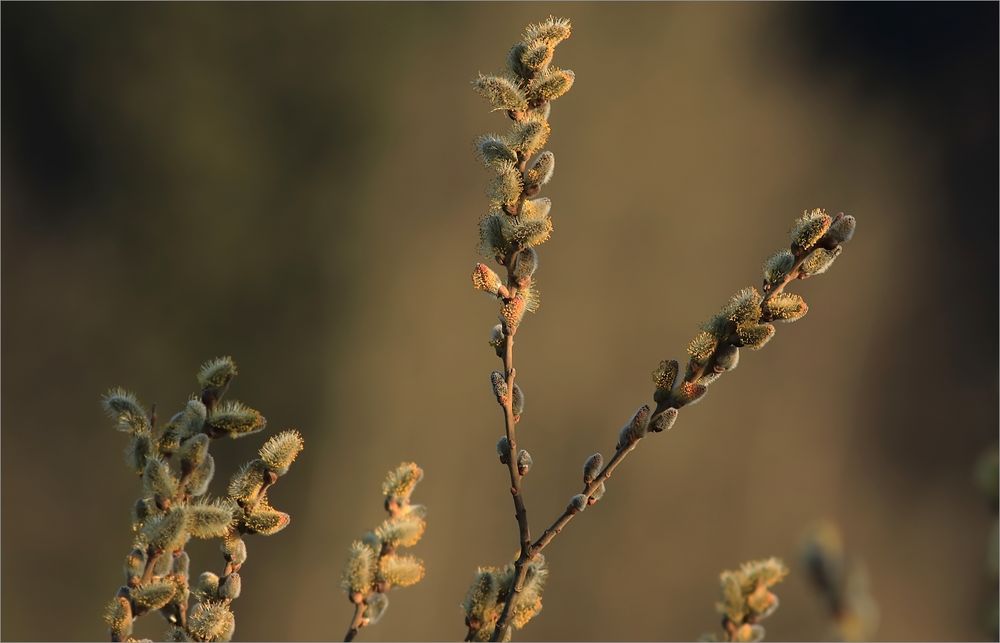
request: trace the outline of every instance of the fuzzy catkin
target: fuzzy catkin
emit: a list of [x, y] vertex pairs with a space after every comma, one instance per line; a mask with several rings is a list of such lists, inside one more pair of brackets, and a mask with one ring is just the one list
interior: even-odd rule
[[[289, 515], [271, 508], [266, 497], [268, 487], [286, 472], [303, 447], [302, 435], [292, 429], [272, 437], [261, 449], [262, 460], [254, 460], [240, 469], [229, 483], [227, 496], [211, 501], [204, 499], [215, 472], [215, 461], [210, 452], [215, 437], [241, 438], [263, 430], [266, 422], [259, 412], [239, 402], [222, 401], [238, 370], [231, 356], [205, 361], [196, 377], [201, 390], [154, 435], [152, 419], [136, 415], [145, 412], [135, 395], [120, 388], [113, 389], [101, 400], [109, 415], [133, 434], [125, 458], [130, 469], [141, 472], [142, 496], [133, 504], [132, 517], [135, 540], [124, 566], [125, 584], [104, 615], [112, 638], [125, 641], [131, 633], [134, 620], [157, 610], [170, 625], [169, 640], [229, 641], [236, 629], [232, 604], [241, 594], [242, 581], [237, 571], [247, 559], [247, 548], [238, 534], [272, 534], [289, 524]], [[222, 575], [203, 571], [194, 584], [189, 586], [190, 558], [184, 548], [191, 537], [221, 540], [225, 567]], [[263, 529], [263, 518], [278, 518]]]

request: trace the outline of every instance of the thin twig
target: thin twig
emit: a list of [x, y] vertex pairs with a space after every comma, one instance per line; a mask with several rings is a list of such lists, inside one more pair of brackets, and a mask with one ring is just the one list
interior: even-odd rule
[[344, 639], [345, 643], [348, 642], [353, 641], [362, 626], [364, 612], [366, 608], [366, 606], [363, 601], [355, 604], [355, 609], [353, 617]]
[[147, 556], [146, 565], [142, 576], [140, 580], [140, 584], [144, 585], [148, 583], [152, 580], [154, 567], [165, 552], [161, 549], [154, 549], [151, 545], [147, 551]]
[[[589, 498], [599, 487], [603, 483], [609, 479], [616, 468], [637, 445], [639, 441], [634, 441], [616, 452], [615, 456], [610, 460], [590, 484], [585, 486], [581, 493]], [[562, 530], [566, 525], [580, 511], [570, 505], [539, 538], [531, 547], [530, 554], [532, 558], [542, 551]]]

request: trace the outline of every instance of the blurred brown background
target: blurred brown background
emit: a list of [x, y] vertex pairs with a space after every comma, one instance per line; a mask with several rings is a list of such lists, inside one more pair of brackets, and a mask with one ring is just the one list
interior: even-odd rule
[[[428, 472], [415, 498], [431, 507], [429, 532], [414, 553], [427, 560], [428, 578], [415, 588], [393, 592], [390, 612], [360, 640], [459, 639], [464, 632], [459, 604], [477, 565], [505, 563], [517, 544], [505, 473], [493, 451], [503, 427], [487, 381], [496, 361], [486, 343], [496, 308], [469, 287], [487, 174], [473, 160], [471, 140], [506, 126], [468, 87], [476, 72], [496, 70], [524, 25], [553, 13], [573, 18], [575, 36], [557, 51], [557, 64], [577, 71], [577, 87], [553, 109], [555, 235], [541, 250], [542, 308], [518, 334], [518, 372], [529, 401], [519, 435], [536, 460], [525, 493], [536, 534], [566, 505], [586, 455], [614, 444], [616, 430], [650, 393], [649, 372], [660, 359], [680, 356], [699, 323], [739, 287], [759, 283], [759, 262], [783, 244], [791, 220], [806, 207], [856, 214], [860, 231], [830, 274], [798, 285], [812, 309], [683, 415], [673, 431], [646, 441], [614, 478], [604, 501], [574, 522], [547, 552], [552, 572], [543, 612], [518, 639], [691, 639], [716, 628], [717, 573], [750, 558], [777, 554], [793, 566], [768, 640], [822, 639], [828, 625], [795, 557], [802, 528], [825, 516], [841, 525], [849, 554], [865, 559], [882, 614], [879, 639], [984, 639], [991, 589], [985, 560], [991, 512], [973, 482], [973, 463], [997, 435], [997, 5], [353, 4], [3, 4], [2, 428], [2, 638], [7, 639], [102, 639], [101, 608], [118, 586], [137, 483], [121, 463], [124, 440], [101, 414], [97, 398], [111, 385], [124, 384], [167, 414], [195, 389], [194, 371], [208, 357], [231, 353], [243, 371], [230, 393], [265, 412], [272, 428], [301, 427], [308, 448], [272, 498], [294, 521], [274, 538], [252, 540], [237, 611], [237, 640], [340, 639], [351, 615], [338, 583], [347, 546], [382, 518], [379, 484], [388, 467], [412, 458]], [[217, 444], [218, 488], [264, 439]], [[194, 571], [221, 567], [213, 545], [195, 548]], [[161, 636], [159, 618], [148, 618], [139, 632]]]

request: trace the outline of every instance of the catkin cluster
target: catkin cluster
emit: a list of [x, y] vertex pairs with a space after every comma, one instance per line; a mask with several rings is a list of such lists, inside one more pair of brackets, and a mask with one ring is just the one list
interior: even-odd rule
[[[267, 491], [283, 475], [304, 447], [300, 432], [289, 429], [269, 438], [260, 449], [258, 458], [246, 464], [232, 477], [225, 496], [211, 500], [207, 494], [215, 472], [215, 461], [209, 451], [213, 438], [240, 438], [262, 431], [267, 422], [259, 412], [239, 402], [221, 401], [238, 370], [229, 356], [205, 362], [197, 375], [201, 391], [163, 426], [157, 429], [155, 413], [148, 413], [133, 394], [120, 388], [111, 389], [103, 398], [103, 406], [118, 428], [129, 435], [125, 464], [142, 480], [142, 493], [132, 511], [133, 546], [124, 563], [124, 584], [104, 612], [112, 641], [131, 641], [134, 620], [157, 609], [168, 623], [167, 641], [230, 641], [236, 626], [231, 604], [241, 593], [240, 569], [248, 556], [244, 535], [273, 535], [287, 526], [291, 516], [270, 506]], [[222, 575], [205, 571], [191, 584], [190, 559], [184, 547], [191, 537], [206, 539], [218, 538], [225, 565]], [[189, 606], [192, 595], [196, 602]]]
[[774, 322], [790, 323], [802, 318], [809, 308], [800, 295], [783, 291], [791, 281], [805, 279], [825, 272], [842, 252], [843, 245], [852, 238], [856, 226], [854, 217], [841, 213], [831, 217], [822, 208], [806, 212], [792, 224], [789, 247], [777, 252], [764, 262], [762, 290], [749, 287], [740, 290], [714, 315], [702, 325], [702, 329], [688, 344], [689, 359], [682, 375], [679, 362], [675, 360], [663, 360], [652, 373], [654, 408], [647, 404], [640, 406], [619, 431], [613, 458], [605, 466], [601, 453], [595, 453], [584, 463], [584, 490], [572, 498], [562, 521], [581, 511], [601, 498], [605, 492], [604, 480], [623, 457], [646, 435], [666, 431], [674, 425], [680, 408], [697, 403], [706, 395], [708, 386], [739, 365], [741, 347], [759, 351], [776, 333]]
[[781, 561], [775, 558], [761, 560], [744, 563], [738, 570], [724, 571], [720, 576], [723, 600], [716, 605], [717, 611], [723, 615], [722, 625], [727, 641], [734, 641], [746, 643], [762, 641], [766, 632], [760, 622], [774, 613], [779, 606], [778, 597], [769, 590], [789, 573]]
[[423, 470], [414, 463], [403, 463], [388, 473], [382, 487], [385, 509], [389, 515], [380, 525], [352, 544], [342, 577], [342, 587], [355, 607], [355, 615], [345, 637], [346, 642], [352, 640], [361, 628], [379, 622], [389, 605], [387, 592], [394, 587], [407, 587], [415, 584], [423, 578], [425, 572], [423, 562], [415, 557], [398, 553], [399, 549], [412, 547], [418, 543], [426, 529], [426, 506], [411, 503], [411, 495], [423, 476]]
[[[809, 278], [827, 271], [853, 236], [856, 224], [854, 217], [840, 213], [833, 217], [820, 208], [805, 212], [792, 224], [789, 247], [778, 251], [764, 262], [762, 288], [746, 287], [737, 292], [719, 311], [706, 321], [687, 347], [689, 358], [682, 374], [677, 360], [663, 360], [652, 373], [654, 408], [647, 404], [640, 407], [619, 431], [615, 450], [617, 455], [632, 447], [645, 435], [670, 429], [676, 421], [679, 409], [696, 403], [703, 399], [710, 385], [739, 365], [741, 348], [762, 349], [776, 333], [775, 322], [789, 323], [802, 319], [809, 307], [800, 295], [783, 291], [790, 282]], [[591, 492], [604, 487], [598, 485], [584, 490], [585, 497], [594, 498]]]
[[476, 264], [471, 279], [475, 288], [497, 298], [500, 304], [500, 324], [494, 329], [492, 343], [499, 348], [504, 334], [514, 334], [526, 312], [534, 312], [540, 303], [533, 278], [538, 266], [537, 246], [548, 240], [553, 229], [550, 199], [538, 196], [542, 188], [553, 176], [555, 155], [550, 151], [542, 151], [550, 133], [549, 116], [552, 102], [570, 90], [575, 78], [572, 71], [560, 69], [551, 64], [556, 46], [571, 35], [569, 20], [550, 18], [544, 22], [527, 26], [520, 40], [508, 53], [505, 72], [497, 75], [480, 75], [473, 83], [475, 90], [488, 100], [494, 110], [503, 110], [514, 123], [505, 134], [487, 134], [476, 140], [477, 156], [492, 173], [487, 189], [490, 209], [480, 221], [480, 250], [484, 257], [494, 260], [506, 269], [507, 277], [503, 279], [484, 263]]
[[[512, 562], [502, 568], [484, 567], [477, 570], [475, 578], [462, 604], [465, 615], [465, 622], [468, 629], [465, 641], [489, 641], [493, 637], [497, 621], [503, 612], [508, 601], [513, 601], [511, 607], [511, 624], [516, 630], [523, 627], [542, 610], [542, 591], [548, 572], [544, 556], [540, 554], [527, 564], [527, 570], [523, 583], [523, 588], [517, 593], [512, 595], [511, 589], [515, 579], [515, 567]], [[510, 638], [509, 629], [504, 641]]]
[[705, 396], [707, 386], [738, 365], [741, 347], [759, 351], [776, 333], [774, 322], [790, 323], [801, 319], [808, 311], [808, 306], [800, 295], [783, 291], [786, 285], [796, 279], [804, 279], [825, 273], [841, 253], [844, 244], [852, 238], [855, 228], [855, 218], [841, 213], [832, 217], [820, 208], [806, 212], [793, 223], [789, 247], [778, 251], [764, 262], [761, 292], [750, 286], [737, 292], [724, 307], [704, 324], [701, 331], [689, 343], [687, 350], [689, 357], [684, 377], [674, 386], [678, 370], [677, 362], [664, 362], [652, 373], [656, 389], [654, 401], [676, 408], [697, 402]]

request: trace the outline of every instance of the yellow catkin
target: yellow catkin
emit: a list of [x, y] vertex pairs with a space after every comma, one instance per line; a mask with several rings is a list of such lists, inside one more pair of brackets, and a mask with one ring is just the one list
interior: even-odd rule
[[810, 248], [827, 232], [832, 222], [831, 217], [821, 208], [806, 212], [795, 221], [791, 232], [792, 246], [793, 250], [806, 250]]
[[502, 285], [501, 279], [495, 272], [485, 265], [481, 263], [477, 263], [472, 274], [472, 282], [475, 289], [495, 295], [497, 294]]
[[501, 308], [501, 315], [505, 322], [511, 334], [515, 333], [524, 315], [526, 308], [526, 301], [519, 293], [505, 302]]
[[687, 350], [689, 354], [696, 362], [703, 363], [707, 362], [717, 347], [718, 341], [714, 335], [705, 331], [702, 331], [691, 340], [688, 346]]

